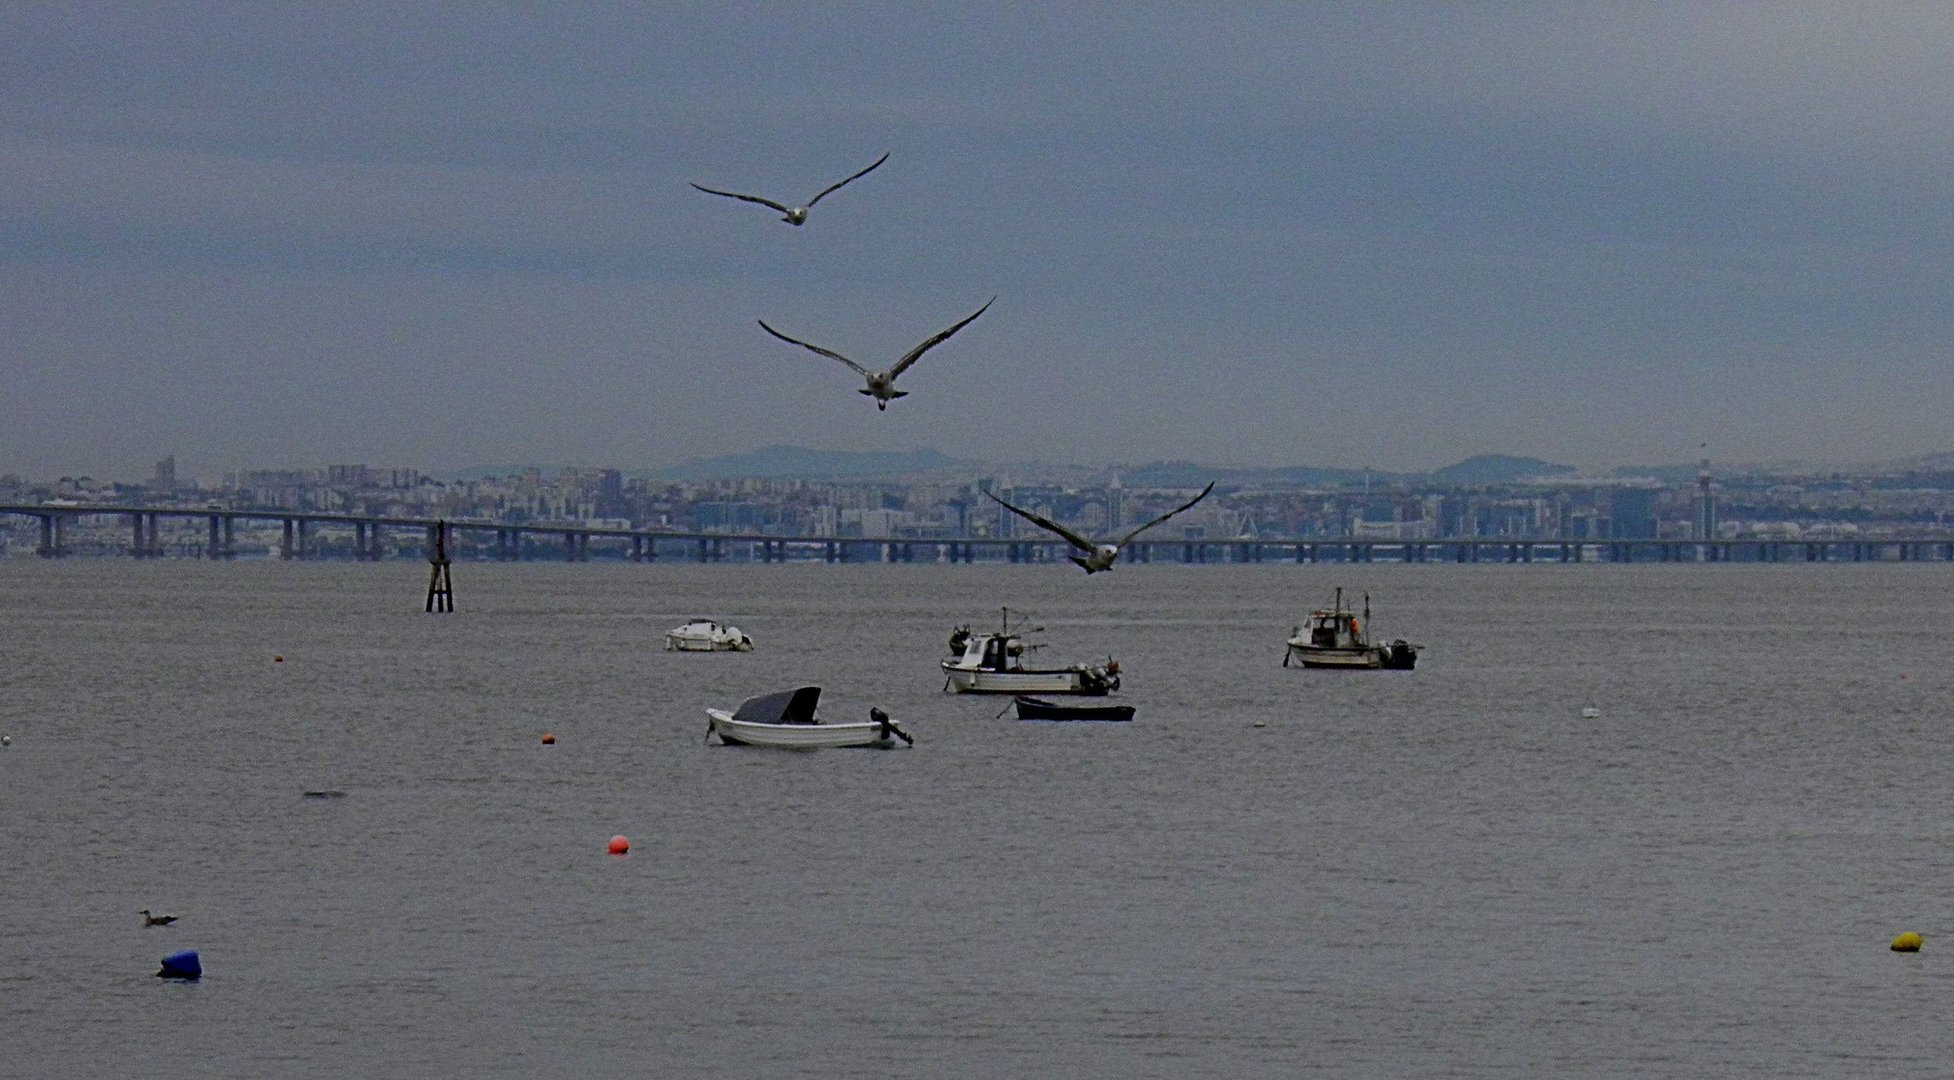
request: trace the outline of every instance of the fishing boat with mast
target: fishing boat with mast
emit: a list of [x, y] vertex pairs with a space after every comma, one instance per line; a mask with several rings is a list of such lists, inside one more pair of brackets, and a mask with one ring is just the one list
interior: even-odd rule
[[948, 641], [952, 656], [939, 664], [946, 675], [945, 691], [960, 693], [1053, 694], [1104, 695], [1119, 688], [1119, 663], [1109, 658], [1105, 664], [1078, 663], [1056, 668], [1026, 668], [1023, 655], [1042, 646], [1025, 644], [1025, 635], [1041, 632], [1043, 628], [1013, 629], [1007, 606], [998, 633], [973, 632], [968, 625], [956, 627]]
[[1308, 668], [1413, 670], [1420, 647], [1400, 638], [1385, 644], [1373, 644], [1370, 637], [1370, 606], [1368, 594], [1364, 594], [1362, 618], [1343, 604], [1342, 589], [1337, 588], [1332, 606], [1312, 611], [1305, 626], [1292, 628], [1283, 663], [1286, 668], [1294, 664]]

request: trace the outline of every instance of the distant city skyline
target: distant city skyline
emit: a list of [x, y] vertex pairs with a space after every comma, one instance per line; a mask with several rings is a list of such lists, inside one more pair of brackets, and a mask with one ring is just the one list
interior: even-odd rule
[[[1705, 440], [1715, 460], [1868, 462], [1944, 452], [1954, 401], [1954, 279], [1944, 269], [1954, 222], [1954, 23], [1938, 5], [1347, 5], [1052, 7], [978, 2], [950, 7], [808, 9], [741, 3], [557, 9], [30, 5], [9, 13], [0, 49], [0, 474], [138, 476], [172, 452], [188, 477], [287, 463], [377, 460], [439, 471], [522, 459], [648, 469], [778, 443], [863, 452], [934, 446], [959, 457], [1113, 463], [1164, 460], [1412, 471], [1491, 452], [1595, 468], [1691, 460]], [[902, 376], [908, 395], [879, 413], [833, 363], [769, 340], [757, 320], [882, 363], [996, 295], [993, 308]], [[887, 152], [888, 162], [821, 205], [803, 228], [688, 185], [805, 196]]]
[[1322, 474], [1321, 484], [1354, 483], [1369, 475], [1386, 484], [1397, 478], [1434, 478], [1453, 483], [1510, 483], [1525, 479], [1606, 482], [1641, 477], [1696, 478], [1705, 464], [1713, 475], [1781, 474], [1787, 476], [1865, 476], [1910, 472], [1954, 475], [1954, 452], [1861, 462], [1768, 461], [1744, 463], [1703, 458], [1586, 468], [1514, 454], [1492, 453], [1402, 470], [1356, 468], [1299, 462], [1272, 466], [1178, 460], [1120, 462], [1000, 461], [953, 455], [926, 448], [865, 453], [777, 445], [654, 467], [608, 462], [521, 462], [479, 463], [446, 469], [369, 457], [327, 462], [274, 462], [218, 471], [188, 468], [171, 453], [125, 475], [84, 470], [39, 476], [0, 467], [0, 479], [32, 486], [70, 479], [169, 490], [228, 487], [245, 475], [316, 473], [327, 480], [340, 471], [442, 480], [509, 478], [533, 472], [543, 475], [614, 473], [626, 477], [688, 482], [753, 480], [882, 481], [922, 476], [1020, 479], [1029, 483], [1090, 482], [1089, 476], [1143, 478], [1147, 473], [1172, 473], [1178, 485], [1195, 487], [1216, 476], [1252, 477], [1261, 474]]

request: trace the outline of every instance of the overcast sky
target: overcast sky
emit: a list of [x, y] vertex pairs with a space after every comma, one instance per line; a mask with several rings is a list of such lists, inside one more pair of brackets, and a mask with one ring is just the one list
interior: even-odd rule
[[[432, 469], [525, 462], [641, 467], [784, 442], [837, 450], [938, 449], [957, 456], [1104, 463], [1160, 459], [1416, 469], [1501, 451], [1590, 466], [1716, 458], [1864, 460], [1954, 449], [1954, 279], [1954, 16], [1944, 4], [865, 5], [247, 5], [15, 4], [0, 18], [0, 472], [138, 477], [172, 451], [184, 475], [350, 461]], [[910, 395], [879, 414], [849, 370], [762, 333], [756, 319], [879, 367], [997, 295], [995, 306], [901, 377]], [[687, 181], [799, 201], [887, 152], [887, 165], [821, 203], [801, 229], [761, 207], [696, 193]]]

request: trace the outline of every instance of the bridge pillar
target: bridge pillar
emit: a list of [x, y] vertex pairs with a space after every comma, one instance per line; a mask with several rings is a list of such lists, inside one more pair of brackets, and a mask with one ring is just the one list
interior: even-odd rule
[[67, 553], [65, 549], [65, 522], [62, 515], [57, 514], [40, 515], [42, 540], [38, 553], [43, 558], [63, 558]]
[[212, 514], [208, 519], [208, 542], [206, 550], [206, 558], [210, 560], [216, 560], [223, 557], [223, 551], [220, 541], [221, 517]]
[[131, 551], [132, 557], [139, 559], [144, 558], [148, 553], [148, 546], [145, 542], [145, 515], [140, 512], [136, 512], [129, 515], [133, 526], [133, 537]]

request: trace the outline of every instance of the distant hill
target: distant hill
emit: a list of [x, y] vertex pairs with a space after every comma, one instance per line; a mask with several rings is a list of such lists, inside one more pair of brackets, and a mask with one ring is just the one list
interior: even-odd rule
[[1200, 487], [1211, 479], [1233, 487], [1347, 486], [1363, 483], [1367, 475], [1375, 481], [1389, 482], [1396, 474], [1354, 469], [1304, 467], [1245, 467], [1215, 466], [1183, 461], [1157, 462], [1118, 470], [1123, 486], [1138, 488]]
[[687, 481], [746, 479], [866, 480], [902, 477], [936, 472], [977, 468], [977, 463], [954, 458], [929, 449], [888, 452], [860, 452], [826, 451], [786, 445], [774, 445], [750, 452], [689, 460], [672, 467], [650, 470], [650, 474], [665, 479]]
[[1452, 465], [1432, 471], [1428, 477], [1441, 482], [1460, 485], [1477, 485], [1509, 483], [1528, 478], [1568, 476], [1579, 472], [1574, 467], [1547, 462], [1538, 458], [1491, 454], [1471, 457]]
[[[1460, 485], [1496, 485], [1530, 478], [1574, 475], [1577, 469], [1531, 457], [1482, 454], [1430, 472], [1396, 472], [1356, 468], [1297, 466], [1267, 467], [1212, 465], [1189, 461], [1156, 461], [1133, 466], [1093, 467], [1033, 462], [1000, 463], [953, 457], [932, 449], [857, 452], [820, 450], [777, 443], [754, 451], [687, 460], [668, 467], [623, 470], [629, 477], [692, 482], [750, 479], [835, 480], [889, 480], [937, 475], [963, 483], [981, 473], [1002, 473], [1013, 477], [1117, 473], [1123, 485], [1130, 488], [1197, 488], [1213, 479], [1228, 488], [1358, 487], [1367, 483], [1384, 486], [1433, 480]], [[449, 473], [452, 478], [469, 479], [520, 474], [527, 466], [474, 466]], [[543, 475], [552, 476], [565, 470], [560, 466], [543, 466]]]
[[1217, 467], [1188, 462], [1156, 462], [1121, 472], [1122, 482], [1131, 487], [1191, 487], [1213, 479], [1238, 487], [1352, 487], [1368, 483], [1385, 485], [1433, 480], [1460, 485], [1485, 485], [1507, 483], [1526, 478], [1574, 475], [1577, 469], [1535, 458], [1500, 455], [1480, 455], [1424, 474], [1359, 469], [1300, 466], [1280, 467]]

